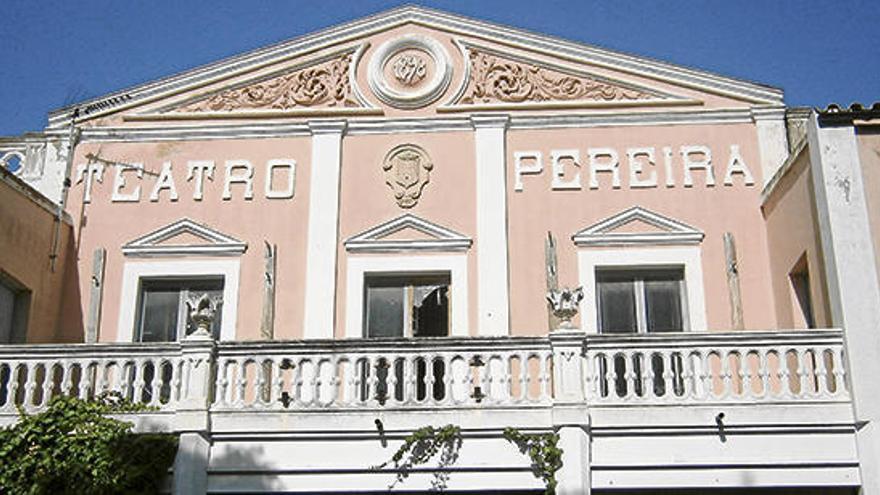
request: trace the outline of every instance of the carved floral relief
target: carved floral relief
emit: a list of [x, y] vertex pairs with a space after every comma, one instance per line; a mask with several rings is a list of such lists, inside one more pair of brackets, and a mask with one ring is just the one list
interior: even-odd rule
[[246, 86], [224, 90], [176, 109], [175, 112], [228, 112], [240, 110], [289, 110], [304, 107], [357, 107], [361, 106], [354, 95], [349, 78], [352, 54], [348, 53], [338, 58]]
[[509, 60], [478, 50], [470, 49], [470, 81], [458, 104], [510, 103], [556, 101], [608, 101], [654, 99], [660, 96], [635, 88], [630, 88], [585, 76], [575, 76], [537, 65]]
[[404, 144], [394, 148], [387, 154], [383, 164], [383, 169], [387, 185], [392, 189], [395, 199], [401, 208], [410, 208], [416, 205], [421, 195], [423, 189], [430, 179], [429, 173], [433, 169], [433, 165], [424, 149], [418, 146], [410, 144]]

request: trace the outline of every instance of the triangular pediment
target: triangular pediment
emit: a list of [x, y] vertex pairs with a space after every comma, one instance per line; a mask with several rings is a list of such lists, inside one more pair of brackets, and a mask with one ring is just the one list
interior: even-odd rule
[[[479, 111], [511, 107], [532, 111], [537, 104], [549, 109], [630, 106], [694, 105], [707, 107], [782, 105], [782, 92], [774, 88], [587, 45], [489, 23], [417, 6], [405, 6], [244, 54], [55, 111], [49, 116], [49, 128], [66, 127], [75, 114], [79, 121], [95, 120], [98, 126], [111, 126], [130, 121], [241, 118], [264, 118], [365, 115], [397, 117], [411, 111], [452, 112]], [[433, 66], [423, 77], [420, 63], [432, 61], [434, 44], [442, 44], [447, 63]], [[493, 84], [494, 76], [514, 85]], [[418, 38], [428, 39], [427, 44], [411, 44]], [[450, 67], [452, 74], [443, 76], [441, 68]], [[378, 83], [371, 70], [377, 66]], [[382, 78], [392, 86], [383, 88]], [[427, 84], [436, 80], [436, 88]]]
[[701, 242], [704, 236], [703, 232], [682, 222], [637, 206], [623, 211], [585, 228], [575, 234], [571, 237], [577, 246], [600, 246], [694, 244]]
[[122, 247], [123, 254], [127, 256], [173, 256], [196, 255], [240, 255], [246, 250], [247, 244], [235, 238], [192, 220], [185, 218], [153, 231], [129, 242]]
[[352, 237], [345, 241], [346, 250], [352, 252], [382, 252], [405, 251], [456, 251], [468, 249], [472, 243], [472, 239], [455, 231], [428, 221], [411, 214], [406, 214], [371, 228]]

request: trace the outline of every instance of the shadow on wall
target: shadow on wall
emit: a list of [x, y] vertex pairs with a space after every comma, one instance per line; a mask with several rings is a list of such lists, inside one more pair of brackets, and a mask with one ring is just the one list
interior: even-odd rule
[[69, 234], [63, 248], [64, 277], [60, 295], [60, 304], [55, 332], [55, 342], [64, 343], [81, 343], [85, 341], [82, 306], [80, 302], [89, 303], [82, 299], [80, 288], [80, 277], [77, 251], [74, 236]]

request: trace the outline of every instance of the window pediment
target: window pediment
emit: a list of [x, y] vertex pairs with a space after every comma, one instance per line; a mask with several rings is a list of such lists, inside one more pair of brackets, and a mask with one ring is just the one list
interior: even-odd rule
[[129, 242], [122, 247], [122, 251], [125, 256], [174, 256], [197, 255], [221, 256], [242, 254], [247, 249], [247, 244], [235, 238], [187, 218], [183, 218]]
[[459, 251], [468, 249], [472, 243], [472, 239], [455, 231], [420, 218], [410, 214], [406, 214], [371, 228], [346, 240], [344, 244], [347, 251], [352, 252], [384, 252], [407, 251]]
[[635, 206], [587, 227], [579, 231], [571, 237], [578, 247], [599, 246], [648, 245], [687, 245], [700, 243], [704, 237], [704, 233], [697, 229], [684, 223], [638, 206]]

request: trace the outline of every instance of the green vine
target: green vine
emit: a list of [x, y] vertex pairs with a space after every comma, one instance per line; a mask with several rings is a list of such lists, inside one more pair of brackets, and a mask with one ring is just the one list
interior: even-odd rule
[[555, 474], [562, 466], [562, 456], [563, 452], [558, 446], [559, 437], [556, 433], [534, 434], [526, 434], [508, 426], [503, 432], [504, 438], [517, 446], [520, 452], [529, 456], [533, 473], [536, 478], [542, 479], [545, 485], [545, 494], [550, 495], [555, 494], [557, 483]]
[[439, 428], [428, 426], [416, 430], [404, 439], [404, 442], [389, 460], [373, 468], [381, 469], [392, 463], [396, 473], [396, 479], [389, 487], [389, 489], [406, 480], [414, 467], [428, 462], [439, 453], [438, 469], [434, 471], [431, 486], [432, 490], [443, 491], [447, 487], [449, 473], [446, 469], [457, 461], [462, 443], [461, 431], [458, 426], [448, 425]]
[[52, 398], [44, 411], [30, 416], [19, 408], [20, 420], [15, 424], [0, 430], [0, 493], [16, 493], [36, 495], [80, 494], [97, 495], [124, 493], [157, 493], [176, 454], [177, 437], [169, 434], [133, 434], [132, 423], [109, 417], [110, 414], [128, 413], [155, 409], [128, 401], [117, 394], [103, 394], [92, 400], [82, 400], [76, 397], [58, 396]]

